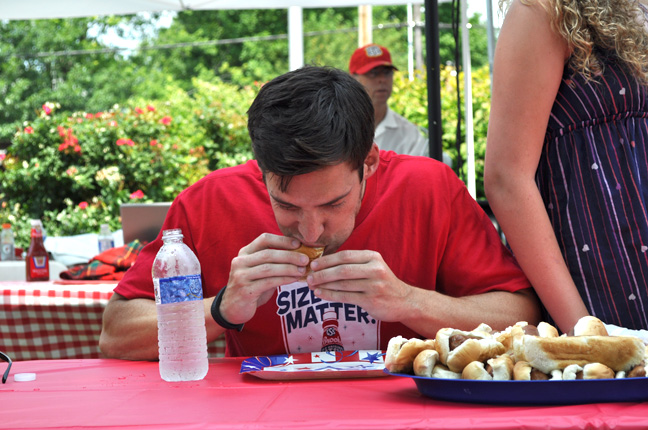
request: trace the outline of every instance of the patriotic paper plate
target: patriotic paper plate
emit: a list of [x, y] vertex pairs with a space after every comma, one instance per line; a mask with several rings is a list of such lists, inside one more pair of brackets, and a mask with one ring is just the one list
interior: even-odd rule
[[354, 351], [322, 352], [267, 356], [257, 356], [246, 359], [242, 362], [240, 373], [252, 375], [263, 379], [274, 380], [319, 379], [352, 378], [377, 377], [387, 376], [384, 371], [384, 352], [377, 350], [356, 350]]

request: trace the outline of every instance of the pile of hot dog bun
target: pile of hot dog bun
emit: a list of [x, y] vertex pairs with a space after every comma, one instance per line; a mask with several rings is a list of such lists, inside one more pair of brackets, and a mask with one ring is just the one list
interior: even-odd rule
[[580, 319], [573, 329], [573, 336], [559, 335], [555, 327], [543, 321], [536, 327], [521, 321], [501, 332], [494, 332], [486, 323], [469, 332], [450, 328], [439, 329], [434, 340], [406, 339], [400, 336], [390, 339], [385, 357], [385, 367], [389, 372], [412, 374], [419, 376], [450, 379], [495, 380], [556, 380], [646, 377], [645, 368], [648, 364], [648, 348], [639, 338], [631, 336], [609, 336], [604, 324], [596, 317], [588, 316]]

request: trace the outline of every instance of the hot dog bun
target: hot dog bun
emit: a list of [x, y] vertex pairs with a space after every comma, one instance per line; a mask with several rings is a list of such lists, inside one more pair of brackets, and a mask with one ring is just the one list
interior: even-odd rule
[[573, 380], [577, 379], [583, 375], [579, 372], [582, 372], [583, 368], [577, 364], [573, 364], [568, 366], [563, 370], [563, 380]]
[[525, 335], [520, 338], [514, 340], [514, 352], [516, 361], [527, 361], [533, 367], [548, 374], [555, 369], [563, 369], [572, 364], [583, 366], [588, 363], [601, 363], [616, 371], [628, 371], [638, 364], [642, 362], [644, 358], [645, 348], [642, 341], [635, 337], [611, 336], [563, 336], [555, 338], [543, 338], [536, 336]]
[[450, 371], [447, 367], [441, 364], [437, 363], [432, 372], [431, 377], [441, 379], [461, 379], [461, 374], [459, 373]]
[[607, 366], [600, 363], [587, 363], [583, 368], [583, 379], [615, 379], [615, 372]]
[[563, 371], [558, 369], [555, 369], [551, 372], [551, 376], [550, 380], [562, 380], [563, 378]]
[[[436, 349], [439, 354], [439, 358], [442, 364], [446, 365], [451, 371], [461, 373], [468, 364], [473, 361], [477, 361], [484, 362], [488, 359], [504, 353], [506, 349], [499, 341], [492, 337], [490, 327], [484, 324], [482, 324], [474, 330], [469, 332], [448, 328], [444, 328], [439, 330], [436, 335]], [[453, 348], [453, 337], [460, 337], [462, 340], [460, 344]]]
[[539, 336], [548, 338], [551, 337], [559, 337], [559, 335], [558, 331], [555, 327], [550, 324], [543, 321], [539, 323], [537, 327], [538, 333]]
[[512, 351], [514, 338], [522, 337], [525, 333], [524, 330], [529, 324], [525, 321], [519, 321], [515, 325], [507, 327], [504, 331], [497, 333], [494, 335], [497, 340], [504, 345], [506, 351]]
[[520, 380], [527, 381], [532, 380], [530, 376], [532, 369], [531, 365], [525, 361], [517, 361], [514, 366], [514, 380]]
[[588, 316], [578, 321], [572, 332], [579, 336], [559, 336], [558, 330], [548, 323], [542, 322], [535, 326], [522, 321], [499, 332], [493, 332], [488, 325], [482, 324], [472, 331], [444, 328], [438, 330], [435, 340], [405, 339], [399, 336], [390, 340], [385, 360], [387, 369], [396, 373], [412, 373], [425, 377], [452, 379], [534, 380], [547, 379], [557, 380], [646, 377], [648, 365], [648, 347], [641, 338], [633, 336], [608, 336], [606, 325], [596, 317]]
[[413, 338], [408, 340], [400, 336], [396, 336], [389, 341], [386, 352], [385, 359], [385, 368], [392, 373], [411, 373], [413, 370], [414, 360], [421, 351], [435, 348], [435, 340], [424, 340]]
[[511, 356], [507, 354], [503, 354], [501, 355], [487, 360], [487, 364], [492, 368], [492, 380], [509, 380], [513, 379], [514, 362]]
[[302, 244], [296, 251], [308, 256], [309, 262], [307, 267], [306, 272], [302, 278], [299, 279], [305, 280], [309, 272], [311, 272], [310, 264], [316, 259], [322, 256], [325, 248], [323, 247], [309, 247]]
[[310, 261], [312, 261], [317, 258], [321, 256], [324, 250], [324, 247], [310, 247], [303, 245], [300, 246], [300, 247], [296, 249], [296, 251], [306, 255], [308, 256]]
[[418, 376], [431, 377], [433, 372], [434, 368], [438, 362], [439, 356], [437, 351], [433, 349], [427, 349], [422, 351], [418, 354], [414, 360], [413, 364], [413, 368], [414, 374]]
[[586, 316], [579, 319], [577, 323], [574, 325], [573, 332], [574, 336], [608, 336], [608, 332], [603, 322], [599, 319], [593, 316]]
[[479, 361], [474, 361], [465, 366], [461, 374], [462, 379], [481, 380], [493, 380], [493, 377], [485, 370], [484, 363]]

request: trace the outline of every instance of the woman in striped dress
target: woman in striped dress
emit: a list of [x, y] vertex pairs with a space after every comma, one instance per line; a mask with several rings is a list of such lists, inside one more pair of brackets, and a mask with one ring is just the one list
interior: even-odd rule
[[512, 0], [503, 24], [495, 53], [492, 102], [486, 153], [485, 184], [488, 200], [519, 263], [536, 290], [550, 317], [563, 332], [569, 332], [580, 317], [591, 313], [607, 323], [635, 329], [648, 328], [648, 46], [646, 0]]

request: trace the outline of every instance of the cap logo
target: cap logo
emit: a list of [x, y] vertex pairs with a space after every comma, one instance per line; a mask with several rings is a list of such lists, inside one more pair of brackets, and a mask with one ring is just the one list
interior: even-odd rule
[[382, 50], [379, 46], [375, 45], [371, 45], [365, 49], [365, 51], [368, 57], [378, 57], [383, 55], [383, 51]]

